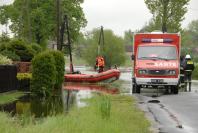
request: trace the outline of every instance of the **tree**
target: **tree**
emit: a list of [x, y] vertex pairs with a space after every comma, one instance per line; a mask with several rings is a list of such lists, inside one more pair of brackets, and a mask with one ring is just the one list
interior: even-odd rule
[[[198, 20], [193, 20], [195, 21], [190, 22], [187, 28], [183, 30], [182, 35], [182, 54], [192, 54], [194, 55], [194, 59], [195, 58], [198, 52], [197, 53], [198, 41]], [[198, 59], [195, 59], [197, 60], [198, 60]]]
[[132, 45], [133, 43], [133, 32], [130, 30], [126, 31], [124, 33], [124, 44], [127, 45]]
[[[11, 19], [11, 24], [10, 28], [13, 33], [18, 37], [29, 41], [39, 43], [37, 44], [42, 44], [46, 42], [46, 40], [50, 39], [55, 40], [56, 34], [56, 2], [53, 0], [16, 0], [10, 5], [5, 5], [0, 7], [0, 22], [3, 24], [7, 24], [9, 19], [10, 21]], [[82, 9], [80, 5], [83, 1], [84, 0], [77, 0], [73, 1], [69, 0], [61, 0], [61, 16], [67, 14], [70, 24], [70, 31], [72, 40], [76, 40], [79, 34], [80, 28], [85, 26], [86, 24], [86, 20]], [[61, 20], [63, 19], [62, 17]]]
[[[101, 48], [99, 55], [103, 55], [105, 58], [105, 63], [106, 67], [110, 67], [109, 68], [114, 65], [118, 65], [119, 66], [125, 63], [125, 55], [124, 46], [124, 42], [122, 38], [117, 36], [110, 30], [104, 30], [104, 36], [105, 40], [104, 44], [104, 48]], [[95, 63], [95, 60], [98, 55], [98, 45], [99, 35], [100, 31], [95, 29], [95, 30], [92, 31], [92, 34], [87, 37], [86, 44], [87, 42], [86, 46], [87, 46], [84, 51], [84, 58], [92, 67]]]
[[162, 31], [167, 32], [177, 32], [181, 31], [181, 23], [184, 19], [184, 16], [187, 11], [187, 9], [186, 4], [187, 6], [190, 0], [144, 0], [148, 8], [153, 15], [153, 19], [155, 26], [155, 27], [157, 30], [162, 29]]

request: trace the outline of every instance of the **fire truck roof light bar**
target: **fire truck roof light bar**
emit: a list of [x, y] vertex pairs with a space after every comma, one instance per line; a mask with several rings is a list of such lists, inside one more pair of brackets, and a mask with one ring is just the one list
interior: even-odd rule
[[143, 41], [141, 42], [146, 43], [170, 43], [174, 41], [171, 39], [147, 39], [145, 38], [141, 40]]

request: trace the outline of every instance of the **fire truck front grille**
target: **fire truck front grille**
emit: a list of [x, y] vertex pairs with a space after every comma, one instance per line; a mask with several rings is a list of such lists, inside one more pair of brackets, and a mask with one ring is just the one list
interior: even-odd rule
[[166, 70], [148, 70], [148, 74], [151, 75], [166, 75]]

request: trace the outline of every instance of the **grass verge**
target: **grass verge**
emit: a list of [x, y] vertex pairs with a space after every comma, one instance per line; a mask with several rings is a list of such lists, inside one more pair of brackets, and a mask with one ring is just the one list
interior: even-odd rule
[[22, 92], [16, 91], [11, 91], [13, 92], [0, 93], [0, 105], [10, 103], [16, 100], [20, 97], [24, 95], [26, 95]]
[[[5, 132], [18, 133], [16, 132], [25, 133], [37, 133], [35, 132], [42, 133], [81, 133], [150, 133], [149, 129], [150, 125], [148, 121], [144, 118], [144, 113], [137, 108], [134, 99], [130, 96], [114, 95], [112, 96], [108, 95], [102, 96], [104, 95], [96, 95], [96, 96], [88, 100], [89, 106], [81, 108], [72, 108], [68, 114], [66, 115], [63, 114], [56, 116], [46, 118], [42, 123], [33, 124], [29, 124], [25, 126], [18, 125], [19, 122], [15, 121], [4, 113], [0, 113], [0, 131]], [[109, 117], [104, 117], [107, 115]]]

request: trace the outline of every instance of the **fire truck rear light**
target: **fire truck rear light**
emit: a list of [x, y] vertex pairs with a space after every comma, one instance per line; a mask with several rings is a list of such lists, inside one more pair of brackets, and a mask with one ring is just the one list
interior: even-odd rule
[[143, 40], [142, 38], [142, 42], [147, 43], [153, 43], [151, 42], [156, 43], [170, 43], [174, 41], [171, 39], [148, 39], [144, 38]]

